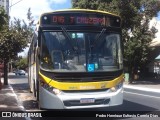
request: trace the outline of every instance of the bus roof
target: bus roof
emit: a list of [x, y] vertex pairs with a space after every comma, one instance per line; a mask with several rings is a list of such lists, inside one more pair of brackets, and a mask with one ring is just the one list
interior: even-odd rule
[[99, 10], [83, 9], [63, 9], [61, 10], [57, 10], [50, 12], [48, 12], [41, 14], [41, 16], [45, 14], [49, 14], [59, 12], [73, 12], [71, 11], [80, 12], [89, 12], [93, 13], [91, 12], [96, 13], [102, 13], [111, 15], [119, 17], [121, 16], [108, 12]]

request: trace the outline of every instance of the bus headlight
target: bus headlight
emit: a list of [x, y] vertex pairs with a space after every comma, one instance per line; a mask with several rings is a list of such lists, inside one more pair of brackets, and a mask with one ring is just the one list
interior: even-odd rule
[[53, 93], [56, 95], [61, 94], [61, 90], [54, 88], [53, 89]]
[[50, 86], [47, 84], [43, 82], [41, 82], [41, 86], [45, 89], [54, 94], [57, 95], [61, 94], [61, 90], [55, 88], [51, 86]]
[[115, 92], [123, 86], [123, 82], [118, 83], [116, 86], [115, 86], [111, 88], [110, 87], [111, 92]]

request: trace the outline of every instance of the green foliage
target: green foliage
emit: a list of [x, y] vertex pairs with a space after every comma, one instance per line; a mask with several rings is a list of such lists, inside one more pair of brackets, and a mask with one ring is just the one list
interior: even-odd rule
[[[26, 47], [28, 42], [27, 41], [27, 31], [26, 31], [20, 26], [18, 25], [20, 24], [17, 24], [15, 25], [8, 29], [9, 28], [7, 28], [0, 32], [0, 37], [1, 35], [0, 42], [0, 53], [1, 59], [6, 60], [4, 61], [9, 61], [9, 60], [14, 58], [17, 54], [17, 53], [22, 51], [24, 47], [25, 48]], [[18, 20], [17, 22], [19, 22]]]
[[0, 31], [2, 31], [7, 23], [8, 23], [8, 15], [6, 14], [4, 9], [2, 8], [4, 7], [0, 7]]
[[15, 65], [16, 68], [19, 69], [23, 69], [24, 70], [28, 67], [27, 58], [21, 58], [18, 60], [16, 60]]
[[134, 68], [142, 67], [148, 59], [147, 56], [151, 49], [149, 46], [151, 42], [155, 37], [155, 33], [158, 31], [154, 28], [156, 27], [149, 28], [149, 23], [152, 18], [157, 16], [157, 14], [160, 10], [160, 1], [158, 0], [147, 0], [149, 1], [143, 0], [72, 0], [72, 6], [73, 8], [92, 9], [97, 10], [101, 10], [114, 13], [118, 15], [122, 18], [122, 36], [124, 44], [124, 58], [128, 61], [124, 63], [129, 69], [130, 74]]
[[34, 20], [31, 12], [31, 8], [29, 8], [27, 14], [27, 18], [29, 22], [29, 26], [32, 26], [34, 22]]
[[[0, 59], [7, 61], [14, 58], [20, 51], [21, 53], [26, 46], [27, 48], [27, 45], [30, 40], [31, 34], [32, 34], [32, 30], [31, 26], [33, 25], [33, 22], [28, 25], [26, 24], [24, 20], [22, 21], [19, 19], [14, 18], [14, 21], [12, 21], [10, 26], [8, 26], [8, 23], [6, 15], [4, 11], [0, 12], [1, 13], [3, 13], [1, 17], [0, 18], [3, 18], [3, 25], [2, 22], [0, 26], [3, 26], [3, 28], [0, 32]], [[27, 17], [28, 19], [32, 19], [30, 9], [27, 11], [29, 12]]]
[[35, 24], [34, 25], [34, 21], [31, 11], [31, 9], [29, 8], [27, 13], [27, 17], [29, 24], [27, 24], [29, 25], [25, 24], [26, 28], [28, 31], [28, 37], [30, 43], [31, 41], [30, 42], [34, 28]]

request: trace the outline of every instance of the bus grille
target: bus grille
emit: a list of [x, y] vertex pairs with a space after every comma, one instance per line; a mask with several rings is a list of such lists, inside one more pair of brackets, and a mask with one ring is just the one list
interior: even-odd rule
[[80, 93], [81, 93], [84, 92], [82, 93], [89, 92], [93, 92], [91, 93], [96, 92], [103, 92], [109, 90], [109, 88], [104, 88], [106, 89], [102, 89], [88, 90], [61, 90], [65, 93], [77, 93], [75, 94]]
[[83, 106], [96, 105], [100, 105], [109, 104], [110, 100], [111, 99], [96, 99], [94, 103], [80, 103], [80, 100], [70, 100], [64, 101], [64, 105], [68, 107], [75, 106]]
[[57, 73], [49, 72], [41, 70], [40, 72], [44, 75], [56, 81], [61, 82], [92, 82], [105, 81], [109, 81], [115, 79], [115, 78], [120, 76], [123, 73], [120, 69], [120, 71], [100, 73], [96, 72], [98, 73], [75, 73], [77, 72], [73, 73]]

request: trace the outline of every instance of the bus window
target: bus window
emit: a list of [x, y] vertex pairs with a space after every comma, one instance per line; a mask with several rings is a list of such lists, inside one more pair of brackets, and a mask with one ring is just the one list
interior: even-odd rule
[[61, 69], [62, 67], [63, 61], [64, 63], [63, 56], [63, 55], [61, 51], [59, 50], [53, 50], [51, 53], [52, 61], [54, 69]]

